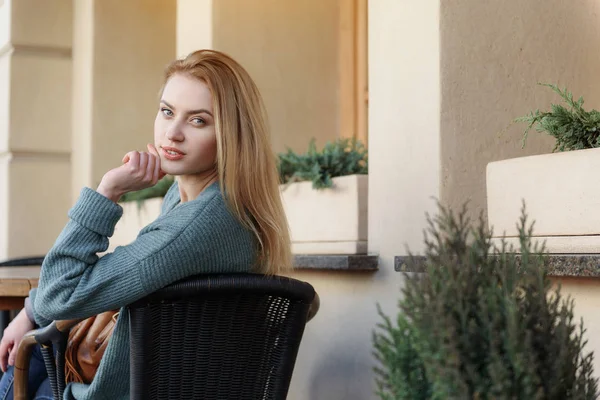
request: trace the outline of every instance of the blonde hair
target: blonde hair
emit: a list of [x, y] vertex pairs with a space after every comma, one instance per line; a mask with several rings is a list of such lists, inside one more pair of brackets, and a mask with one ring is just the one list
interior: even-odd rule
[[276, 159], [271, 147], [266, 111], [258, 89], [248, 73], [242, 66], [226, 54], [212, 50], [199, 50], [173, 62], [166, 69], [165, 82], [175, 74], [186, 74], [205, 82], [211, 91], [217, 140], [217, 167], [221, 191], [224, 195], [231, 211], [245, 226], [255, 233], [259, 246], [258, 272], [272, 275], [286, 273], [292, 266], [291, 248], [289, 230], [280, 195]]

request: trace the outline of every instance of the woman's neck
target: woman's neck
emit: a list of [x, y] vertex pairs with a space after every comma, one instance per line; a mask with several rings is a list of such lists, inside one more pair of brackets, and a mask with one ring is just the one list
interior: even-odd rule
[[180, 197], [182, 203], [196, 199], [199, 194], [218, 179], [218, 174], [216, 170], [200, 174], [190, 175], [182, 175], [177, 177], [179, 187]]

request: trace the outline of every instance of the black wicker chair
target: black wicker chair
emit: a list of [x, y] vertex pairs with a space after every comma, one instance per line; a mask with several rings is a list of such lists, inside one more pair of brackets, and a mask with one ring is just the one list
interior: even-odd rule
[[[314, 316], [319, 306], [319, 298], [310, 284], [286, 277], [268, 277], [256, 274], [229, 274], [225, 275], [204, 275], [182, 280], [130, 305], [130, 374], [131, 399], [236, 399], [286, 399], [298, 350], [306, 322]], [[50, 346], [45, 351], [44, 356], [50, 366], [57, 365], [50, 375], [55, 381], [53, 386], [55, 397], [61, 398], [64, 390], [64, 348], [69, 329], [79, 321], [58, 321], [46, 328], [31, 332], [24, 338], [18, 350], [15, 379], [15, 399], [26, 398], [26, 387], [29, 358], [34, 345], [42, 343], [43, 347], [53, 344], [58, 352], [55, 362]]]
[[0, 267], [7, 267], [32, 266], [42, 265], [45, 256], [32, 256], [30, 257], [16, 258], [7, 260], [0, 263]]

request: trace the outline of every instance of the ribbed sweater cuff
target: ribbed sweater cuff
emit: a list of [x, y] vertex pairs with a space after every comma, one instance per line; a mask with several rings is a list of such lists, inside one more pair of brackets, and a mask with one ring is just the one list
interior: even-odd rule
[[69, 218], [75, 221], [81, 225], [103, 236], [110, 237], [113, 235], [115, 226], [121, 217], [123, 213], [122, 207], [106, 197], [95, 191], [86, 187], [81, 190], [79, 199], [69, 212]]
[[34, 288], [30, 290], [28, 300], [29, 298], [30, 310], [33, 316], [33, 320], [34, 324], [36, 324], [41, 327], [44, 327], [50, 324], [52, 321], [44, 318], [36, 312], [33, 306], [37, 292], [37, 288]]
[[35, 324], [35, 319], [31, 302], [30, 297], [26, 297], [24, 302], [24, 306], [26, 313], [27, 316], [30, 321]]

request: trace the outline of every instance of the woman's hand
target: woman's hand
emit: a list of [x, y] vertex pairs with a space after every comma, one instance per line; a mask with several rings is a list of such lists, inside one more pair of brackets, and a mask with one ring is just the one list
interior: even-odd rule
[[156, 148], [152, 144], [147, 144], [148, 152], [141, 152], [133, 151], [128, 153], [124, 156], [122, 165], [107, 172], [98, 187], [97, 192], [116, 202], [126, 193], [144, 189], [153, 186], [166, 175], [160, 168], [160, 157]]
[[0, 342], [0, 367], [4, 373], [8, 367], [14, 365], [18, 347], [25, 334], [34, 328], [34, 324], [29, 319], [24, 308], [13, 320], [5, 330], [2, 338]]

